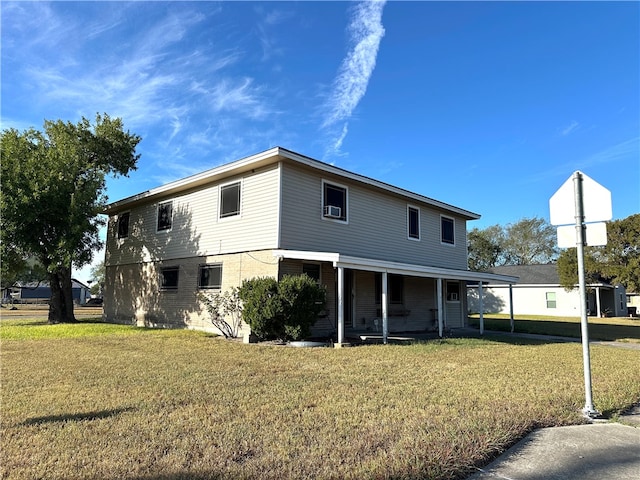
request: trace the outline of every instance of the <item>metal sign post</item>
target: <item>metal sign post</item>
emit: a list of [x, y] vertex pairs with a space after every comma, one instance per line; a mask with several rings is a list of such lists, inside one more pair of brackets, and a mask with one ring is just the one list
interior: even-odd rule
[[575, 172], [573, 176], [575, 199], [575, 220], [578, 272], [580, 300], [581, 322], [581, 330], [584, 372], [585, 394], [585, 405], [582, 412], [587, 416], [592, 418], [601, 415], [594, 407], [592, 397], [592, 390], [589, 341], [588, 328], [587, 303], [586, 285], [584, 261], [585, 230], [583, 201], [582, 176], [581, 172]]
[[[592, 397], [591, 370], [589, 345], [586, 284], [584, 261], [584, 247], [587, 243], [587, 222], [596, 222], [610, 220], [612, 216], [611, 201], [611, 195], [609, 191], [579, 171], [575, 171], [572, 177], [550, 198], [550, 216], [552, 225], [567, 225], [571, 223], [571, 213], [575, 224], [579, 286], [581, 321], [581, 328], [585, 391], [585, 405], [582, 411], [588, 417], [593, 419], [601, 414], [594, 407]], [[606, 229], [603, 241], [601, 235], [593, 235], [591, 245], [606, 245]], [[591, 223], [592, 231], [602, 232], [602, 226]], [[562, 227], [558, 231], [560, 240]], [[587, 192], [585, 197], [585, 184]], [[573, 202], [569, 201], [573, 196]], [[570, 245], [559, 245], [565, 247]], [[573, 209], [570, 208], [573, 203]]]

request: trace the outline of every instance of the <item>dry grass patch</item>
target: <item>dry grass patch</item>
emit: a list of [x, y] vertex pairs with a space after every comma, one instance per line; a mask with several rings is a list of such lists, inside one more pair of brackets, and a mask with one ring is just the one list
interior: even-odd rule
[[[584, 403], [581, 350], [579, 344], [511, 345], [479, 340], [450, 340], [403, 346], [371, 346], [337, 350], [250, 346], [185, 331], [139, 331], [134, 335], [117, 333], [83, 337], [4, 341], [2, 345], [2, 404], [1, 477], [9, 479], [120, 479], [239, 478], [243, 479], [330, 478], [451, 479], [464, 477], [473, 466], [484, 463], [535, 427], [583, 422], [579, 412]], [[640, 398], [640, 373], [637, 368], [638, 352], [594, 346], [592, 355], [595, 406], [614, 415]]]

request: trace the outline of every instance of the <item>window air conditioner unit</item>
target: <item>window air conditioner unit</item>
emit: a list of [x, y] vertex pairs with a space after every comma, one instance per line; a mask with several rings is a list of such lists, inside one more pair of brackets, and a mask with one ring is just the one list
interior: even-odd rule
[[328, 205], [324, 207], [324, 215], [325, 217], [334, 218], [341, 218], [341, 207], [340, 207]]

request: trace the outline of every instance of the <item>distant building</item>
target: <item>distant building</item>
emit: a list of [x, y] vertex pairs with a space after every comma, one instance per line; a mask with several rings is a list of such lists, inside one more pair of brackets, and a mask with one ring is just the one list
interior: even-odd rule
[[[511, 286], [491, 283], [483, 284], [484, 302], [484, 313], [510, 313], [511, 306], [510, 297], [510, 288], [514, 315], [581, 316], [579, 291], [577, 287], [571, 291], [567, 291], [561, 286], [556, 264], [546, 264], [544, 265], [526, 265], [504, 266], [493, 268], [491, 273], [519, 277], [518, 283]], [[627, 316], [627, 296], [623, 286], [610, 284], [604, 281], [587, 285], [587, 313], [592, 316]], [[479, 308], [477, 284], [468, 286], [468, 303], [470, 312], [477, 312]]]
[[[11, 295], [14, 300], [23, 303], [44, 303], [49, 301], [51, 297], [51, 289], [48, 282], [33, 282], [35, 283], [18, 284], [14, 289], [14, 293]], [[73, 300], [76, 305], [84, 305], [91, 296], [90, 291], [90, 287], [77, 280], [72, 279], [72, 294]]]

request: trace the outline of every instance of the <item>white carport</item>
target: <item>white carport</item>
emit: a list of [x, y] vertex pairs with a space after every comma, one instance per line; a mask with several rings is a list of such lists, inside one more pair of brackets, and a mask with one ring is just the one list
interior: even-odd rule
[[[332, 252], [324, 252], [289, 250], [274, 250], [273, 254], [275, 258], [302, 260], [332, 263], [337, 272], [337, 327], [338, 344], [343, 344], [345, 340], [344, 283], [344, 269], [372, 271], [382, 273], [381, 305], [383, 342], [387, 344], [388, 332], [388, 274], [433, 278], [437, 280], [438, 329], [441, 338], [444, 332], [444, 312], [443, 281], [451, 280], [477, 282], [479, 287], [480, 317], [480, 333], [484, 333], [483, 300], [482, 283], [497, 283], [508, 284], [510, 288], [513, 284], [517, 283], [518, 278], [512, 276], [428, 266], [395, 262], [350, 256]], [[513, 326], [513, 307], [511, 307], [511, 321]]]

